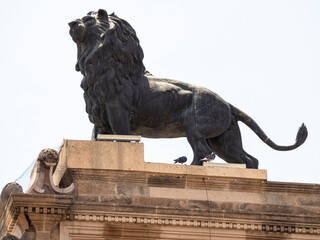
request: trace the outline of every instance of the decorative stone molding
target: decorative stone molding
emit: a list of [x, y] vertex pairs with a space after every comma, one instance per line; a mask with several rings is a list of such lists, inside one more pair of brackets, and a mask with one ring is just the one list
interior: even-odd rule
[[13, 197], [15, 201], [14, 205], [10, 207], [12, 216], [16, 216], [11, 222], [11, 226], [8, 227], [10, 235], [14, 226], [18, 224], [18, 218], [21, 214], [29, 216], [33, 223], [39, 223], [42, 218], [46, 219], [51, 218], [51, 220], [47, 223], [53, 226], [55, 221], [57, 223], [61, 221], [72, 222], [74, 226], [77, 226], [77, 222], [86, 222], [88, 226], [92, 223], [125, 224], [134, 224], [144, 226], [149, 225], [175, 227], [187, 227], [191, 232], [190, 228], [198, 228], [212, 230], [239, 230], [259, 232], [299, 234], [307, 235], [320, 236], [320, 228], [319, 224], [306, 224], [300, 223], [291, 224], [259, 221], [255, 220], [233, 219], [210, 217], [198, 217], [185, 216], [153, 214], [119, 213], [104, 211], [102, 210], [99, 212], [70, 209], [71, 204], [75, 204], [71, 198], [60, 198], [61, 202], [57, 199], [58, 195], [37, 195], [44, 196], [36, 201], [36, 194], [26, 196], [14, 194]]
[[68, 187], [64, 188], [60, 188], [55, 185], [53, 181], [53, 173], [55, 168], [58, 163], [59, 157], [58, 152], [52, 149], [45, 149], [40, 152], [37, 161], [32, 171], [30, 179], [30, 184], [27, 193], [39, 193], [44, 194], [42, 193], [63, 194], [72, 194], [75, 188], [73, 183]]
[[236, 220], [219, 219], [213, 220], [209, 219], [191, 218], [181, 218], [169, 216], [148, 217], [141, 215], [107, 214], [94, 214], [90, 213], [82, 214], [75, 214], [66, 214], [65, 220], [69, 221], [100, 222], [140, 224], [163, 225], [176, 226], [197, 227], [204, 228], [227, 229], [250, 230], [269, 232], [290, 233], [311, 234], [320, 235], [320, 227], [318, 226], [316, 227], [312, 225], [302, 224], [300, 225], [296, 224], [292, 225], [288, 225], [283, 223], [261, 223], [246, 221]]
[[[29, 237], [25, 239], [31, 240], [35, 239], [40, 240], [59, 239], [50, 237], [53, 233], [56, 235], [58, 234], [56, 230], [65, 213], [67, 208], [69, 207], [73, 200], [73, 196], [46, 194], [35, 194], [13, 193], [10, 197], [6, 207], [6, 219], [2, 218], [0, 219], [4, 226], [6, 232], [19, 238], [23, 236]], [[38, 236], [35, 238], [35, 234]]]
[[12, 183], [8, 183], [3, 189], [1, 193], [0, 202], [0, 219], [2, 220], [0, 226], [0, 236], [4, 235], [7, 230], [6, 227], [9, 221], [10, 221], [10, 217], [11, 217], [9, 212], [7, 209], [7, 204], [11, 193], [22, 193], [23, 191], [22, 187], [17, 183], [13, 182]]

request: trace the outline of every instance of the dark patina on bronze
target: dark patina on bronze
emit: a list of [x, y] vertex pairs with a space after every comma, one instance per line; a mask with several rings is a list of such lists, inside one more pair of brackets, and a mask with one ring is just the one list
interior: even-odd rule
[[145, 70], [143, 63], [143, 52], [135, 32], [129, 23], [113, 14], [109, 15], [102, 8], [97, 12], [92, 12], [80, 19], [69, 22], [71, 39], [77, 44], [78, 52], [76, 70], [81, 72], [84, 76], [81, 85], [84, 91], [84, 96], [86, 104], [86, 108], [90, 121], [94, 124], [93, 139], [99, 134], [118, 134], [125, 135], [134, 134], [149, 138], [169, 138], [186, 137], [192, 148], [194, 153], [193, 165], [202, 165], [202, 159], [213, 159], [215, 154], [229, 163], [245, 163], [247, 168], [258, 168], [258, 160], [248, 154], [243, 150], [241, 136], [238, 121], [242, 122], [255, 132], [260, 139], [273, 149], [283, 151], [292, 150], [303, 144], [307, 137], [307, 130], [304, 124], [299, 128], [295, 144], [288, 146], [280, 146], [271, 141], [254, 120], [249, 116], [208, 89], [169, 79], [155, 77]]

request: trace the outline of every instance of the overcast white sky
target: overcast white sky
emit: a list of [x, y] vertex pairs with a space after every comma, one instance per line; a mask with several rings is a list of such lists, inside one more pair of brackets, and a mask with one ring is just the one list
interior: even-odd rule
[[[153, 75], [180, 80], [207, 87], [254, 118], [275, 143], [286, 145], [293, 143], [299, 126], [303, 121], [307, 126], [310, 135], [304, 145], [294, 151], [280, 152], [271, 149], [245, 126], [241, 125], [244, 149], [260, 161], [260, 168], [268, 170], [268, 180], [273, 181], [320, 183], [319, 171], [320, 167], [319, 146], [320, 124], [319, 96], [320, 62], [320, 1], [271, 0], [265, 1], [176, 1], [172, 0], [150, 1], [79, 1], [8, 1], [1, 1], [1, 18], [0, 99], [1, 119], [0, 129], [1, 152], [0, 189], [8, 182], [13, 181], [32, 163], [43, 148], [57, 148], [64, 139], [90, 139], [92, 126], [88, 119], [83, 98], [83, 92], [79, 85], [83, 76], [74, 69], [76, 61], [76, 46], [69, 35], [68, 21], [82, 17], [90, 11], [102, 8], [127, 20], [136, 31], [145, 55], [144, 64]], [[190, 164], [192, 152], [186, 140], [182, 138], [174, 140], [155, 140], [143, 139], [145, 146], [145, 161], [172, 163], [175, 158], [186, 155]]]

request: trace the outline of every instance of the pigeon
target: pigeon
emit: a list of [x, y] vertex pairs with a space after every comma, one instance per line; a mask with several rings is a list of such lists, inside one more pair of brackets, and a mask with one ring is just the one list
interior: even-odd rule
[[183, 156], [181, 157], [180, 157], [174, 160], [174, 164], [179, 163], [183, 164], [184, 163], [187, 161], [187, 157]]
[[210, 162], [214, 160], [216, 156], [213, 152], [212, 153], [204, 158], [200, 159], [201, 162]]

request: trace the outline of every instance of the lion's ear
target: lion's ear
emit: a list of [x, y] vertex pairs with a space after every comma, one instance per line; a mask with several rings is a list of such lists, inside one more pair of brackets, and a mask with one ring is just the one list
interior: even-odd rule
[[98, 17], [104, 18], [108, 18], [108, 14], [107, 14], [106, 10], [102, 9], [99, 9], [98, 12]]

